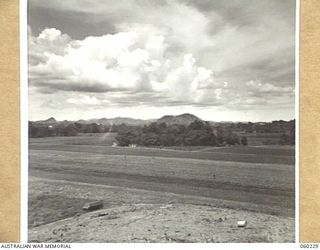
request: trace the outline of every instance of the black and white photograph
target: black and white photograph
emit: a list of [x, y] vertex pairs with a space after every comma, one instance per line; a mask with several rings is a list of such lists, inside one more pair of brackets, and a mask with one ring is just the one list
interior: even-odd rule
[[28, 46], [28, 242], [75, 243], [293, 243], [296, 239], [296, 146], [296, 60], [296, 0], [49, 0], [28, 0], [27, 18]]

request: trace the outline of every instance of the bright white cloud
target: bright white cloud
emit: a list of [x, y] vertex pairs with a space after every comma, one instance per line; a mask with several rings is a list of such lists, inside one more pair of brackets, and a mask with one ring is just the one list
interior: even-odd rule
[[246, 91], [250, 93], [268, 95], [268, 94], [275, 95], [294, 95], [294, 87], [292, 86], [285, 87], [277, 86], [274, 85], [269, 83], [263, 83], [259, 81], [250, 81], [246, 83]]
[[[192, 54], [186, 54], [179, 57], [171, 57], [165, 54], [167, 48], [165, 36], [151, 36], [145, 39], [145, 34], [140, 34], [136, 32], [123, 32], [111, 35], [96, 37], [88, 37], [81, 41], [66, 39], [66, 35], [55, 29], [46, 29], [37, 37], [32, 37], [33, 44], [41, 44], [46, 59], [29, 67], [30, 83], [35, 86], [58, 90], [75, 91], [102, 92], [131, 91], [129, 92], [147, 91], [162, 92], [167, 97], [177, 102], [201, 102], [197, 91], [206, 88], [213, 88], [219, 84], [215, 83], [212, 70], [197, 66], [196, 61]], [[61, 42], [63, 50], [59, 52], [45, 48], [46, 42], [49, 46]], [[29, 51], [32, 55], [32, 47]]]
[[96, 105], [101, 103], [95, 96], [81, 95], [77, 98], [70, 98], [66, 100], [67, 103], [72, 104], [90, 105]]
[[[190, 53], [173, 55], [167, 52], [170, 44], [165, 33], [159, 34], [163, 31], [149, 25], [145, 30], [141, 24], [141, 29], [135, 29], [135, 31], [121, 32], [111, 35], [88, 37], [83, 40], [73, 40], [67, 35], [56, 29], [45, 29], [36, 37], [30, 36], [30, 55], [35, 55], [34, 51], [43, 55], [42, 59], [29, 66], [29, 77], [31, 85], [43, 92], [63, 91], [77, 93], [87, 92], [92, 94], [86, 96], [80, 95], [74, 95], [66, 99], [66, 104], [81, 105], [102, 105], [107, 103], [115, 105], [144, 105], [158, 106], [163, 105], [172, 106], [187, 105], [204, 106], [211, 105], [218, 106], [222, 105], [238, 107], [256, 104], [264, 104], [274, 101], [276, 96], [280, 96], [288, 102], [292, 102], [293, 87], [281, 87], [268, 83], [262, 83], [258, 81], [251, 81], [238, 86], [234, 83], [220, 82], [215, 81], [213, 70], [198, 65], [194, 56]], [[93, 93], [100, 93], [99, 97], [92, 96]], [[150, 31], [150, 36], [146, 35], [146, 30]], [[140, 35], [139, 30], [144, 31]]]
[[28, 31], [29, 35], [28, 39], [29, 41], [29, 64], [35, 64], [39, 62], [45, 62], [48, 58], [48, 54], [63, 55], [65, 50], [71, 39], [67, 34], [61, 34], [61, 31], [54, 28], [46, 29], [44, 30], [36, 37], [33, 36], [30, 27], [28, 27]]
[[[231, 0], [226, 3], [222, 1], [164, 0], [154, 1], [144, 0], [130, 1], [94, 0], [95, 4], [88, 0], [53, 1], [31, 0], [32, 6], [37, 6], [36, 11], [54, 11], [69, 18], [55, 21], [62, 31], [55, 28], [47, 28], [34, 36], [29, 27], [29, 73], [32, 107], [39, 106], [49, 108], [51, 113], [55, 108], [65, 109], [78, 108], [84, 111], [88, 105], [91, 109], [87, 113], [93, 113], [92, 108], [100, 112], [111, 109], [123, 112], [131, 105], [139, 110], [142, 106], [151, 108], [170, 107], [177, 112], [183, 108], [204, 110], [224, 107], [230, 110], [261, 109], [279, 104], [283, 110], [294, 105], [294, 26], [287, 20], [292, 16], [277, 7], [283, 5], [274, 1], [262, 1], [247, 6]], [[48, 26], [50, 23], [42, 20], [35, 30]], [[80, 36], [79, 41], [71, 38]], [[45, 104], [40, 104], [45, 97]], [[239, 9], [239, 13], [231, 13]]]

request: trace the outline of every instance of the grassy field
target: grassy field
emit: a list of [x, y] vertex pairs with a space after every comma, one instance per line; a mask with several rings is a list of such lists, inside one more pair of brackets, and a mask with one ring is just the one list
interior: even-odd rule
[[281, 138], [282, 133], [239, 133], [238, 136], [245, 136], [247, 137], [248, 145], [252, 146], [271, 145], [278, 145]]
[[[139, 204], [177, 204], [219, 207], [223, 209], [229, 209], [226, 213], [234, 211], [246, 211], [253, 214], [256, 219], [262, 214], [284, 218], [292, 223], [294, 213], [294, 147], [264, 147], [188, 148], [181, 150], [174, 148], [129, 148], [111, 147], [115, 134], [85, 135], [73, 137], [55, 137], [31, 139], [29, 145], [29, 224], [30, 232], [29, 236], [31, 240], [43, 240], [44, 235], [34, 234], [40, 228], [46, 228], [62, 219], [85, 216], [81, 208], [87, 201], [102, 200], [105, 208], [114, 209], [123, 206]], [[293, 232], [290, 228], [290, 235], [284, 237], [283, 242], [293, 238]], [[51, 239], [62, 241], [67, 239], [55, 236]], [[117, 241], [126, 241], [117, 237]], [[194, 241], [203, 241], [199, 239]]]
[[29, 144], [33, 146], [40, 145], [38, 146], [51, 145], [49, 146], [56, 145], [94, 145], [111, 146], [114, 141], [117, 134], [118, 133], [106, 133], [102, 134], [96, 133], [87, 133], [85, 134], [80, 134], [77, 136], [72, 136], [68, 137], [64, 136], [60, 137], [56, 137], [36, 138], [32, 138], [31, 140], [31, 144]]
[[286, 146], [282, 147], [278, 146], [254, 147], [244, 147], [240, 146], [236, 147], [185, 147], [159, 148], [151, 147], [153, 148], [139, 147], [135, 148], [121, 147], [111, 147], [115, 137], [115, 133], [107, 133], [105, 134], [99, 134], [85, 135], [73, 137], [58, 137], [36, 138], [32, 138], [30, 142], [30, 149], [37, 150], [37, 152], [41, 150], [48, 151], [57, 151], [81, 153], [88, 155], [92, 154], [109, 155], [152, 157], [175, 158], [204, 160], [225, 161], [256, 163], [271, 163], [294, 165], [294, 147], [290, 147]]

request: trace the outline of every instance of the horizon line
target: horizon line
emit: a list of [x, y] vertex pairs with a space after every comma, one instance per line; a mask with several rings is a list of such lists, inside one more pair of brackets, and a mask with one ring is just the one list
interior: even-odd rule
[[82, 120], [87, 121], [91, 120], [108, 119], [129, 119], [147, 121], [158, 120], [166, 116], [171, 116], [175, 117], [188, 114], [188, 115], [192, 115], [198, 118], [203, 121], [211, 122], [224, 123], [222, 122], [229, 123], [250, 123], [248, 122], [257, 123], [266, 123], [276, 121], [284, 121], [288, 122], [296, 119], [295, 117], [290, 119], [278, 119], [267, 121], [252, 121], [248, 120], [244, 121], [234, 120], [222, 120], [218, 121], [214, 120], [207, 120], [203, 119], [200, 117], [191, 113], [181, 113], [183, 114], [173, 115], [175, 114], [164, 115], [158, 118], [147, 118], [149, 119], [138, 118], [123, 116], [118, 116], [112, 117], [106, 118], [108, 117], [92, 118], [85, 118], [87, 119], [82, 118], [74, 120], [69, 120], [65, 119], [61, 120], [57, 120], [54, 116], [50, 116], [50, 117], [46, 119], [34, 120], [29, 120], [28, 118], [28, 121], [33, 122], [45, 121], [53, 118], [54, 119], [58, 122], [67, 121], [72, 122], [76, 122]]

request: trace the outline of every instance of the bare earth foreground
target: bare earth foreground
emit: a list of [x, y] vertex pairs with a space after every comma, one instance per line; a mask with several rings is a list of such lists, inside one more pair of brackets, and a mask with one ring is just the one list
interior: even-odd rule
[[[110, 146], [114, 138], [113, 134], [87, 136], [30, 139], [29, 165], [29, 242], [294, 242], [294, 147], [248, 147], [183, 149], [137, 148], [115, 148]], [[81, 209], [86, 202], [103, 200], [104, 208], [91, 212], [86, 212]], [[243, 228], [237, 228], [238, 220], [245, 220], [249, 223]]]

